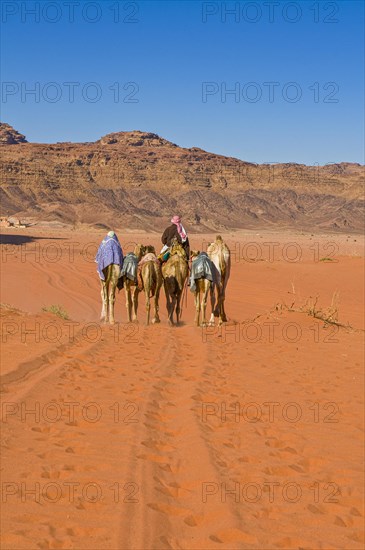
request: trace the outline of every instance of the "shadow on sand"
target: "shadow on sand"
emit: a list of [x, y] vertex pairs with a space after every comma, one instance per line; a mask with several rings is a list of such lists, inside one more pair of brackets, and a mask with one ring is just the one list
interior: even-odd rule
[[0, 234], [0, 245], [21, 245], [34, 242], [38, 240], [66, 240], [63, 238], [37, 237], [21, 235], [5, 234]]

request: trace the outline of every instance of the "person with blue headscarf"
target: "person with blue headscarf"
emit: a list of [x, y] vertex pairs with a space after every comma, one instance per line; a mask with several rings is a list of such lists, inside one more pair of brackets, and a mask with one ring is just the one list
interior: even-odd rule
[[124, 260], [123, 251], [118, 238], [114, 231], [109, 231], [106, 237], [105, 237], [100, 245], [96, 255], [95, 262], [98, 264], [97, 271], [101, 280], [105, 280], [105, 277], [103, 271], [108, 265], [115, 264], [120, 266], [120, 273], [122, 270], [123, 262]]

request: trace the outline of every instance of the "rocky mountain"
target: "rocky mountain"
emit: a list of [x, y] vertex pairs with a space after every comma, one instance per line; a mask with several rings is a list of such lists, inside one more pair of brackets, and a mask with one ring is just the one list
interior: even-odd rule
[[29, 216], [39, 220], [58, 221], [71, 224], [80, 223], [125, 229], [161, 230], [174, 213], [181, 213], [189, 231], [219, 230], [239, 228], [292, 228], [308, 230], [359, 232], [363, 227], [364, 200], [363, 196], [364, 166], [351, 163], [343, 163], [320, 167], [295, 164], [260, 165], [210, 153], [195, 147], [182, 148], [153, 133], [137, 131], [111, 133], [92, 143], [64, 143], [48, 144], [28, 143], [23, 136], [7, 124], [0, 123], [0, 147], [1, 215]]
[[4, 123], [0, 123], [0, 145], [6, 144], [10, 145], [20, 143], [27, 143], [25, 136], [16, 131], [13, 127], [8, 124]]

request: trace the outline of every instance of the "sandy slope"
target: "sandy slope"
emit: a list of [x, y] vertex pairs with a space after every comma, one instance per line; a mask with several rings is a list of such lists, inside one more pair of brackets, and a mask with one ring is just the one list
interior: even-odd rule
[[[362, 463], [363, 411], [363, 317], [361, 312], [363, 263], [360, 240], [303, 235], [251, 234], [225, 237], [236, 252], [227, 298], [228, 323], [222, 331], [198, 329], [192, 326], [193, 312], [191, 295], [183, 312], [183, 326], [168, 328], [163, 298], [161, 302], [161, 326], [125, 326], [124, 292], [118, 295], [116, 327], [100, 327], [97, 322], [100, 309], [99, 285], [93, 264], [84, 254], [87, 243], [98, 243], [103, 234], [35, 232], [29, 230], [16, 235], [36, 239], [18, 246], [2, 244], [2, 301], [28, 313], [1, 308], [3, 350], [2, 373], [2, 438], [3, 548], [148, 549], [263, 548], [360, 549], [365, 545], [361, 528], [364, 520]], [[310, 296], [319, 295], [318, 308], [327, 309], [335, 292], [339, 292], [339, 321], [353, 328], [332, 328], [301, 312], [289, 312], [277, 305], [284, 302], [296, 309]], [[282, 255], [283, 247], [295, 241], [302, 249], [302, 259], [294, 264]], [[61, 304], [70, 315], [70, 322], [41, 311], [42, 305]], [[59, 260], [50, 262], [52, 249], [46, 247], [60, 242], [63, 250], [75, 243], [73, 256], [63, 252]], [[253, 263], [247, 259], [247, 242], [259, 244], [263, 256]], [[326, 243], [335, 240], [339, 247], [333, 262], [317, 261], [331, 255]], [[277, 255], [271, 259], [261, 242], [278, 242]], [[121, 238], [127, 249], [127, 241], [147, 240], [139, 234]], [[203, 237], [192, 238], [192, 248], [201, 248]], [[2, 242], [13, 242], [9, 234], [2, 234]], [[318, 257], [313, 256], [313, 243], [318, 243]], [[27, 255], [32, 246], [39, 256]], [[140, 319], [144, 317], [142, 297]], [[37, 414], [26, 414], [32, 407]]]

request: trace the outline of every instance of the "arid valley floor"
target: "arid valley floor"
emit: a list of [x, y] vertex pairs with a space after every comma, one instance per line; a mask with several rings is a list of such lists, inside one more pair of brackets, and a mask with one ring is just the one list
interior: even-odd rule
[[[4, 549], [198, 549], [360, 549], [364, 548], [363, 452], [363, 406], [364, 288], [363, 237], [357, 235], [251, 231], [222, 234], [232, 253], [232, 269], [226, 296], [227, 323], [220, 329], [194, 327], [193, 297], [188, 290], [180, 327], [168, 327], [164, 294], [160, 295], [160, 325], [145, 326], [144, 295], [139, 298], [139, 324], [126, 324], [125, 291], [116, 294], [116, 326], [100, 325], [100, 286], [93, 257], [105, 231], [69, 230], [37, 226], [24, 229], [4, 229], [1, 234], [2, 416], [2, 543]], [[160, 247], [158, 234], [117, 233], [126, 253], [137, 241]], [[203, 249], [216, 235], [191, 235], [191, 248]], [[45, 310], [59, 304], [65, 312], [63, 317]]]

